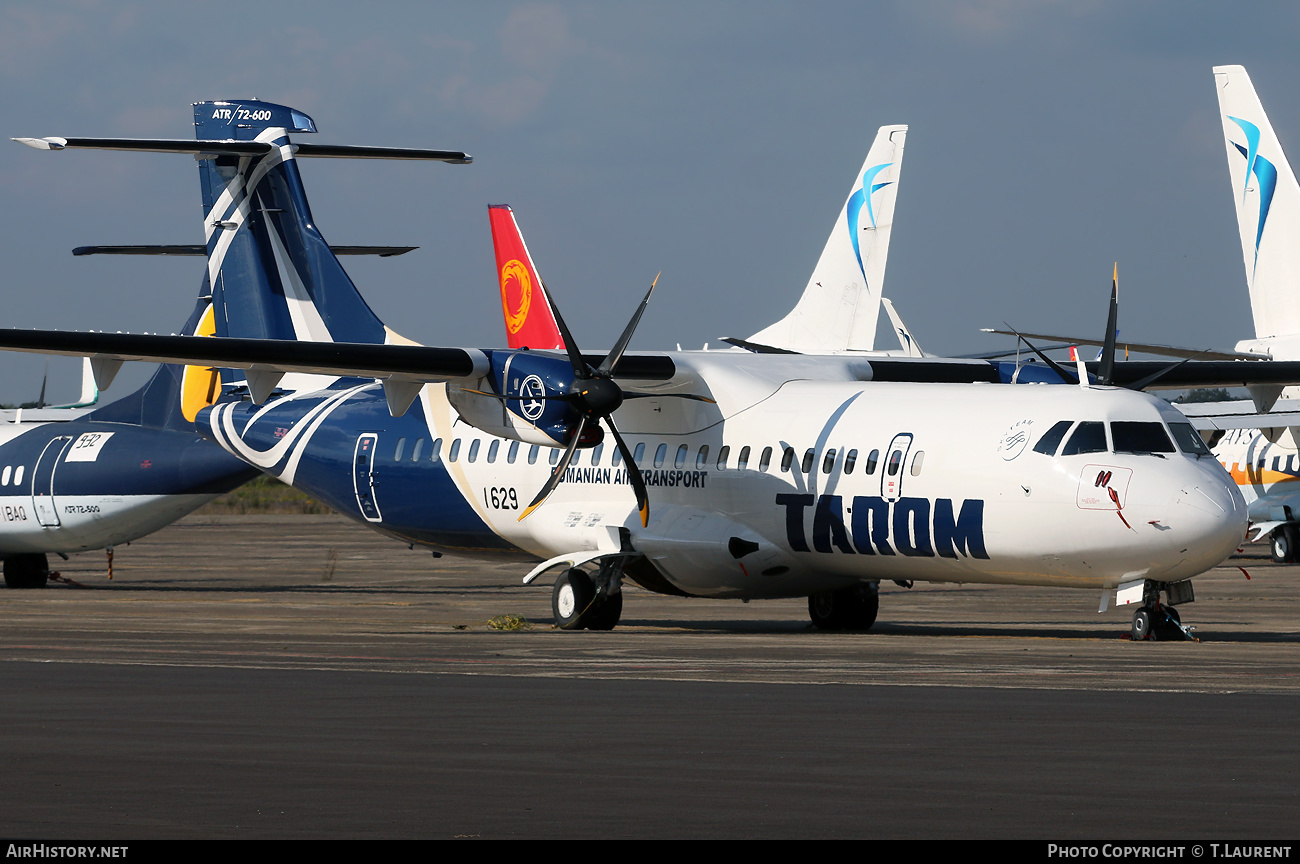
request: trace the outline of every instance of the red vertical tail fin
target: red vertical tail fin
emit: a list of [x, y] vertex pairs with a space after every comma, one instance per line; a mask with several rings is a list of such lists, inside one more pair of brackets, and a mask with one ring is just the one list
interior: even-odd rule
[[488, 205], [508, 343], [510, 348], [561, 349], [565, 346], [532, 259], [525, 244], [512, 211], [507, 205]]

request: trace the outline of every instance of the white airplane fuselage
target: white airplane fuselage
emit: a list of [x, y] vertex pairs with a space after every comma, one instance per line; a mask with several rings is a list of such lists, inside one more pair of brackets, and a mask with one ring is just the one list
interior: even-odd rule
[[[497, 438], [465, 423], [447, 398], [447, 385], [429, 385], [405, 417], [391, 417], [378, 384], [284, 397], [266, 404], [226, 403], [204, 413], [199, 426], [228, 450], [386, 533], [439, 549], [520, 552], [543, 560], [576, 552], [615, 553], [629, 545], [677, 589], [691, 595], [740, 598], [803, 596], [879, 579], [1111, 588], [1140, 578], [1174, 583], [1219, 564], [1241, 542], [1246, 526], [1246, 505], [1222, 467], [1209, 456], [1099, 452], [1060, 457], [1032, 450], [1039, 436], [1060, 421], [1185, 422], [1175, 409], [1149, 395], [1112, 388], [1033, 385], [885, 383], [859, 380], [861, 361], [720, 352], [674, 353], [679, 373], [662, 391], [709, 393], [717, 405], [672, 398], [626, 401], [615, 417], [645, 477], [651, 501], [649, 524], [642, 528], [630, 486], [609, 439], [599, 450], [583, 450], [547, 502], [521, 522], [522, 506], [546, 480], [558, 450]], [[439, 528], [439, 520], [457, 523], [455, 533]]]
[[1251, 523], [1280, 523], [1293, 522], [1300, 518], [1300, 468], [1300, 454], [1285, 433], [1274, 443], [1257, 429], [1233, 429], [1225, 432], [1214, 448], [1215, 457], [1229, 473], [1247, 503]]

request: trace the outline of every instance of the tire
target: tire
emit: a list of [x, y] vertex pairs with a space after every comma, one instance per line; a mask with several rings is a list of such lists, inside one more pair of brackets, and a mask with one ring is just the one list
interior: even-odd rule
[[48, 560], [45, 554], [36, 553], [11, 556], [4, 560], [4, 576], [6, 587], [13, 589], [38, 589], [46, 587], [49, 573]]
[[623, 606], [623, 596], [620, 592], [603, 598], [587, 613], [584, 623], [586, 629], [594, 631], [610, 631], [619, 623]]
[[565, 630], [581, 630], [585, 625], [584, 617], [589, 615], [595, 591], [591, 578], [582, 570], [574, 568], [565, 571], [558, 577], [553, 588], [552, 601], [552, 609], [556, 627]]
[[1290, 525], [1283, 525], [1273, 530], [1270, 536], [1270, 549], [1273, 562], [1280, 564], [1294, 563], [1296, 559], [1297, 547], [1297, 537], [1295, 527]]
[[848, 629], [859, 630], [869, 629], [876, 620], [879, 604], [878, 594], [874, 586], [862, 584], [836, 591], [823, 592], [809, 596], [809, 614], [813, 624], [819, 629], [831, 631]]
[[808, 601], [809, 615], [814, 626], [820, 630], [833, 631], [842, 629], [844, 625], [840, 605], [836, 599], [837, 592], [821, 592], [809, 596]]
[[860, 596], [856, 605], [852, 619], [849, 624], [849, 629], [860, 630], [869, 630], [874, 624], [878, 615], [879, 603], [878, 593], [873, 586], [862, 586], [859, 592]]
[[1131, 627], [1131, 638], [1135, 641], [1142, 641], [1151, 637], [1153, 626], [1153, 616], [1149, 610], [1143, 608], [1137, 610], [1133, 616]]

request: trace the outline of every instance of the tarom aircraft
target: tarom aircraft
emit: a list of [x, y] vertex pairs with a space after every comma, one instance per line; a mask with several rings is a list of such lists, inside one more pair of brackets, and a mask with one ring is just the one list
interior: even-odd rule
[[[625, 577], [652, 591], [727, 599], [808, 597], [811, 618], [819, 628], [869, 627], [876, 617], [879, 580], [1001, 583], [1071, 587], [1141, 597], [1133, 635], [1184, 636], [1174, 605], [1191, 599], [1190, 578], [1223, 560], [1241, 540], [1246, 526], [1244, 500], [1182, 415], [1161, 400], [1113, 385], [1146, 386], [1153, 373], [1216, 381], [1203, 363], [1196, 373], [1114, 361], [1113, 338], [1094, 385], [1045, 387], [1010, 386], [1017, 364], [925, 358], [796, 353], [778, 332], [752, 351], [626, 352], [650, 293], [607, 354], [583, 355], [550, 301], [565, 351], [435, 348], [404, 344], [372, 314], [322, 239], [309, 212], [295, 162], [308, 146], [290, 143], [289, 133], [316, 128], [302, 113], [246, 101], [227, 156], [203, 164], [209, 219], [223, 238], [209, 255], [218, 338], [2, 330], [0, 348], [90, 356], [100, 365], [143, 358], [223, 368], [221, 394], [197, 415], [201, 432], [235, 455], [387, 534], [434, 550], [540, 559], [525, 581], [557, 568], [551, 606], [559, 627], [610, 629], [620, 616]], [[836, 224], [836, 231], [876, 231], [860, 211], [889, 177], [884, 169], [854, 185], [866, 190]], [[864, 258], [860, 296], [876, 296]], [[117, 143], [117, 149], [165, 149], [156, 142]], [[849, 327], [845, 348], [871, 347]], [[199, 103], [195, 112], [215, 112], [222, 103]], [[35, 139], [71, 148], [75, 139]], [[1295, 367], [1270, 373], [1300, 380]]]
[[[1268, 359], [1279, 361], [1300, 361], [1300, 187], [1244, 67], [1222, 66], [1213, 69], [1256, 338], [1239, 342], [1231, 353], [1135, 343], [1122, 346], [1146, 353], [1225, 360]], [[1300, 470], [1300, 395], [1283, 380], [1256, 382], [1249, 375], [1243, 380], [1221, 382], [1248, 386], [1251, 400], [1186, 403], [1178, 406], [1213, 447], [1216, 458], [1227, 468], [1248, 503], [1251, 540], [1270, 538], [1272, 558], [1280, 564], [1300, 560]], [[1063, 342], [1101, 343], [1075, 337], [1030, 333], [1025, 336]], [[1261, 368], [1259, 364], [1242, 364], [1238, 367], [1252, 373]]]

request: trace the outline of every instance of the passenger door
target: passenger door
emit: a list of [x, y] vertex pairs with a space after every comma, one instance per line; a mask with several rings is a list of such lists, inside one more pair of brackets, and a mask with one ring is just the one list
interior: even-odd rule
[[32, 504], [39, 524], [46, 527], [59, 527], [61, 523], [53, 493], [53, 479], [59, 458], [71, 440], [71, 436], [60, 436], [51, 440], [43, 450], [32, 473]]
[[900, 433], [895, 436], [885, 452], [883, 468], [881, 474], [881, 497], [890, 502], [897, 500], [902, 494], [901, 486], [908, 455], [913, 437], [912, 433]]
[[376, 522], [382, 521], [382, 516], [375, 497], [376, 478], [375, 461], [378, 435], [374, 433], [364, 433], [358, 438], [354, 452], [354, 462], [353, 471], [355, 496], [361, 513], [367, 521]]

